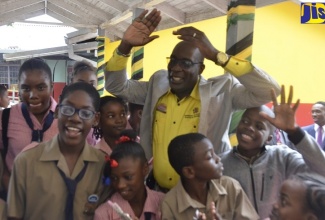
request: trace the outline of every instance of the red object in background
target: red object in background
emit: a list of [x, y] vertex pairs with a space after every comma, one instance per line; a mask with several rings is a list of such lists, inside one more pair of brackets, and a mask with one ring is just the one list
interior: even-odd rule
[[57, 102], [58, 102], [59, 96], [60, 96], [63, 89], [66, 85], [66, 83], [64, 82], [54, 82], [53, 91], [53, 97], [56, 101]]
[[[312, 124], [314, 123], [312, 119], [311, 113], [311, 109], [313, 105], [314, 104], [306, 103], [300, 103], [296, 113], [296, 116], [297, 124], [302, 127], [308, 125]], [[274, 103], [270, 103], [266, 104], [268, 107], [272, 108], [273, 104]]]

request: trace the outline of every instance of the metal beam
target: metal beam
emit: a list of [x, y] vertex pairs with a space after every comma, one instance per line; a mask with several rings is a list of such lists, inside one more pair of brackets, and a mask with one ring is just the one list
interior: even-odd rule
[[71, 2], [76, 5], [77, 5], [82, 8], [84, 8], [89, 11], [89, 14], [91, 14], [95, 16], [102, 21], [104, 21], [110, 19], [111, 19], [111, 17], [107, 15], [109, 14], [99, 9], [96, 9], [94, 4], [91, 4], [83, 0], [68, 0]]
[[36, 11], [38, 11], [44, 9], [44, 5], [43, 2], [39, 2], [39, 3], [22, 8], [5, 13], [0, 15], [0, 20], [7, 20], [12, 19], [21, 15], [30, 13]]
[[[65, 2], [61, 0], [48, 0], [48, 2], [50, 2], [55, 5], [71, 12], [82, 18], [85, 17], [86, 12], [81, 10], [76, 6], [72, 6], [72, 5]], [[87, 14], [87, 19], [92, 23], [97, 24], [99, 24], [103, 21], [99, 19], [98, 18], [91, 14]]]
[[62, 15], [57, 13], [57, 12], [52, 11], [49, 9], [48, 8], [47, 13], [48, 15], [62, 22], [63, 23], [74, 23], [74, 21], [69, 19], [69, 18], [66, 17]]
[[[62, 46], [60, 47], [48, 48], [46, 49], [34, 50], [19, 52], [13, 53], [3, 54], [3, 58], [7, 61], [11, 61], [25, 59], [35, 57], [39, 57], [52, 55], [63, 54], [68, 53], [68, 46]], [[82, 51], [93, 50], [97, 49], [97, 42], [92, 42], [90, 43], [86, 43], [82, 44], [72, 45], [72, 48], [74, 52], [78, 52]]]
[[225, 8], [221, 8], [223, 7], [221, 6], [226, 4], [220, 4], [220, 0], [203, 0], [203, 2], [207, 3], [207, 4], [216, 9], [224, 14], [227, 14], [227, 8], [223, 9]]
[[129, 8], [128, 10], [124, 12], [117, 16], [116, 16], [110, 20], [100, 25], [100, 28], [104, 29], [111, 26], [115, 25], [132, 17], [132, 12]]
[[1, 3], [0, 4], [0, 14], [8, 13], [8, 12], [23, 8], [44, 1], [38, 0], [25, 0], [21, 1], [9, 1]]
[[[75, 51], [72, 45], [68, 45], [68, 52], [69, 58], [77, 61], [87, 60], [89, 62], [95, 67], [97, 67], [97, 62], [91, 60], [81, 56], [77, 55], [74, 53]], [[97, 41], [96, 44], [97, 45]], [[97, 50], [97, 46], [96, 47]]]
[[72, 32], [66, 34], [67, 38], [73, 38], [78, 36], [83, 35], [90, 33], [97, 33], [97, 30], [93, 29], [89, 30], [91, 29], [83, 29], [79, 30]]
[[49, 2], [48, 5], [48, 10], [50, 10], [67, 18], [73, 21], [74, 22], [78, 22], [87, 23], [89, 22], [85, 19], [74, 14], [69, 11], [62, 9], [62, 8], [55, 5]]
[[[98, 26], [97, 25], [85, 24], [76, 23], [70, 22], [59, 23], [55, 22], [48, 22], [30, 21], [19, 21], [20, 23], [35, 24], [47, 25], [62, 26], [67, 26], [77, 28], [87, 28], [91, 29], [98, 28]], [[55, 12], [51, 12], [51, 15], [48, 14], [50, 16], [54, 14], [55, 14]], [[41, 13], [44, 14], [44, 12]], [[34, 15], [33, 17], [35, 17]], [[58, 18], [57, 20], [59, 20]]]
[[172, 6], [166, 2], [159, 4], [155, 6], [156, 8], [166, 15], [177, 21], [181, 24], [183, 24], [185, 23], [185, 19], [186, 17], [184, 12]]
[[99, 0], [102, 2], [106, 4], [110, 7], [118, 11], [118, 12], [122, 12], [128, 9], [129, 8], [128, 5], [125, 4], [119, 1], [115, 0]]
[[[132, 9], [130, 8], [120, 14], [105, 22], [100, 25], [100, 28], [104, 29], [111, 26], [115, 25], [128, 19], [132, 17]], [[155, 6], [162, 3], [166, 1], [164, 0], [153, 0], [143, 5], [143, 3], [139, 3], [138, 6], [145, 9], [153, 7], [157, 7]], [[132, 5], [133, 8], [137, 7], [137, 5]]]
[[21, 15], [5, 21], [1, 21], [0, 24], [0, 26], [5, 25], [7, 25], [11, 23], [18, 22], [22, 22], [26, 19], [27, 19], [39, 16], [44, 14], [45, 13], [44, 9], [42, 10], [41, 10], [34, 12], [29, 13]]
[[87, 40], [90, 39], [95, 38], [99, 35], [96, 33], [89, 33], [81, 35], [71, 38], [67, 38], [66, 41], [67, 44], [72, 44]]

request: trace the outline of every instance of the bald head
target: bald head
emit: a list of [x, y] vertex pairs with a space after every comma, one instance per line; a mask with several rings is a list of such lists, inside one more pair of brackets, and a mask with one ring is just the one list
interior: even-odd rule
[[179, 51], [183, 51], [189, 54], [190, 56], [191, 54], [194, 60], [192, 61], [194, 62], [203, 62], [204, 58], [199, 49], [194, 45], [193, 44], [186, 41], [180, 41], [174, 48], [172, 54], [178, 53], [176, 52]]

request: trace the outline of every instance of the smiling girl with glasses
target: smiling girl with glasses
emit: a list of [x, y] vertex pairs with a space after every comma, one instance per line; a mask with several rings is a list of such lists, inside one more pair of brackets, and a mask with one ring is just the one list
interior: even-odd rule
[[82, 82], [77, 82], [64, 88], [60, 98], [59, 103], [55, 111], [55, 116], [58, 120], [59, 134], [47, 142], [44, 142], [33, 148], [23, 152], [16, 158], [13, 170], [9, 189], [8, 200], [8, 215], [9, 219], [28, 219], [67, 220], [74, 219], [87, 220], [93, 218], [92, 204], [96, 204], [101, 186], [101, 170], [104, 164], [104, 154], [86, 143], [86, 138], [92, 126], [96, 126], [98, 122], [100, 113], [98, 112], [100, 98], [98, 93], [94, 87], [89, 84]]

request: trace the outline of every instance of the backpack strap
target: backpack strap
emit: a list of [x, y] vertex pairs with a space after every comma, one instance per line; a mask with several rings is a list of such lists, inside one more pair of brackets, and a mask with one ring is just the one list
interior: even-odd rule
[[2, 113], [2, 132], [3, 150], [2, 155], [4, 162], [6, 157], [6, 156], [8, 149], [8, 138], [7, 134], [8, 132], [8, 128], [10, 113], [10, 108], [5, 108]]

